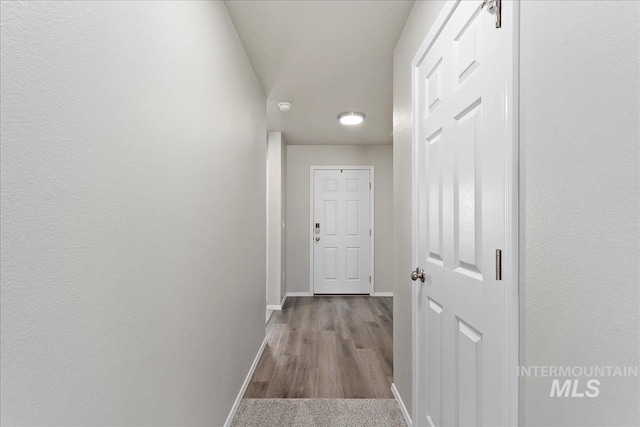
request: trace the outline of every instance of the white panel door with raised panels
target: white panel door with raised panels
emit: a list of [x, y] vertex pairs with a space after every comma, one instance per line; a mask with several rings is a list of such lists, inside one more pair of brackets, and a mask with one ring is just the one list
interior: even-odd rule
[[357, 170], [337, 169], [335, 170], [315, 170], [313, 178], [314, 191], [312, 235], [313, 257], [313, 289], [315, 294], [370, 294], [370, 170]]
[[507, 193], [509, 128], [510, 74], [513, 70], [511, 29], [512, 3], [503, 1], [503, 26], [496, 29], [496, 16], [481, 8], [482, 1], [450, 2], [444, 24], [414, 63], [414, 112], [416, 119], [414, 133], [415, 176], [414, 187], [414, 236], [414, 258], [426, 274], [425, 282], [416, 281], [415, 303], [417, 405], [414, 422], [418, 426], [500, 426], [510, 424], [508, 385], [517, 371], [509, 365], [507, 348], [509, 344], [508, 288], [511, 284], [496, 278], [496, 249], [504, 250], [507, 237]]

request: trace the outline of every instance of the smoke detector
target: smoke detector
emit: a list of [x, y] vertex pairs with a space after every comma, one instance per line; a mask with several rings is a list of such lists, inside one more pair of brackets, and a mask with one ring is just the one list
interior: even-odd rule
[[287, 112], [291, 110], [292, 104], [288, 102], [282, 102], [278, 103], [278, 108], [283, 112]]

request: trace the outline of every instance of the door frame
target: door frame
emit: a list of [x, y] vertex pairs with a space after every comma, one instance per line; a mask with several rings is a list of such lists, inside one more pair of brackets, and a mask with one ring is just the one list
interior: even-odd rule
[[[502, 14], [502, 19], [512, 20], [512, 30], [510, 34], [512, 46], [511, 57], [511, 73], [507, 76], [505, 113], [507, 118], [508, 139], [505, 170], [506, 179], [505, 192], [505, 247], [502, 255], [503, 279], [507, 287], [505, 302], [507, 309], [507, 336], [506, 357], [507, 363], [504, 369], [507, 374], [504, 386], [509, 397], [507, 408], [508, 425], [518, 425], [519, 401], [519, 380], [517, 373], [519, 358], [519, 172], [519, 59], [520, 1], [509, 1], [513, 8], [511, 14]], [[417, 92], [418, 78], [417, 67], [432, 46], [458, 5], [462, 0], [447, 0], [428, 34], [418, 49], [411, 63], [412, 135], [412, 257], [413, 267], [418, 266], [418, 236], [414, 231], [418, 229], [418, 199], [417, 190], [418, 176], [417, 172], [418, 160], [416, 155], [418, 139], [416, 113], [418, 103]], [[420, 338], [418, 327], [418, 308], [419, 290], [410, 281], [407, 273], [407, 280], [412, 288], [412, 416], [414, 424], [418, 419], [420, 401], [418, 377], [418, 353]]]
[[374, 196], [375, 192], [374, 169], [374, 165], [366, 165], [336, 166], [332, 165], [324, 166], [318, 166], [310, 165], [310, 219], [309, 223], [310, 227], [309, 237], [310, 257], [310, 295], [314, 297], [314, 239], [314, 231], [313, 227], [314, 219], [314, 201], [315, 197], [314, 178], [314, 172], [317, 170], [368, 170], [369, 172], [371, 186], [370, 190], [369, 211], [369, 226], [371, 230], [369, 255], [370, 259], [369, 268], [369, 274], [371, 278], [369, 289], [369, 295], [373, 296], [375, 292], [374, 257], [375, 228], [374, 227]]

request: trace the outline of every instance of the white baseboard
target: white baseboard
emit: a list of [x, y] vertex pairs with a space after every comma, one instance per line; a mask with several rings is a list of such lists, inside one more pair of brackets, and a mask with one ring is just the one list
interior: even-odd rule
[[398, 402], [401, 412], [408, 427], [412, 427], [412, 422], [411, 418], [403, 401], [394, 383], [392, 383], [391, 388], [392, 393], [394, 396], [396, 401]]
[[[312, 293], [308, 292], [288, 292], [285, 297], [307, 297], [314, 296]], [[393, 292], [375, 292], [375, 293], [370, 296], [379, 297], [393, 297]], [[268, 307], [266, 308], [279, 310], [279, 308], [269, 308], [272, 307], [279, 307], [275, 305], [272, 306], [266, 306]]]
[[282, 310], [283, 307], [287, 298], [288, 294], [285, 294], [281, 301], [280, 305], [269, 305], [269, 304], [265, 307], [269, 310]]
[[250, 382], [252, 377], [261, 357], [264, 350], [267, 344], [267, 338], [265, 337], [256, 355], [247, 375], [235, 400], [232, 407], [230, 412], [224, 424], [224, 427], [229, 427], [234, 417], [245, 392]]
[[313, 296], [310, 292], [287, 292], [287, 297], [306, 297]]

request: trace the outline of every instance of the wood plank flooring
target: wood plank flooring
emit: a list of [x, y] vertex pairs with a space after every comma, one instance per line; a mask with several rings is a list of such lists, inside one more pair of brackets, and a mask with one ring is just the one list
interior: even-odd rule
[[363, 296], [318, 296], [288, 298], [282, 311], [274, 311], [267, 325], [267, 344], [244, 398], [393, 398], [390, 388], [392, 380], [393, 353], [392, 328], [392, 298]]

